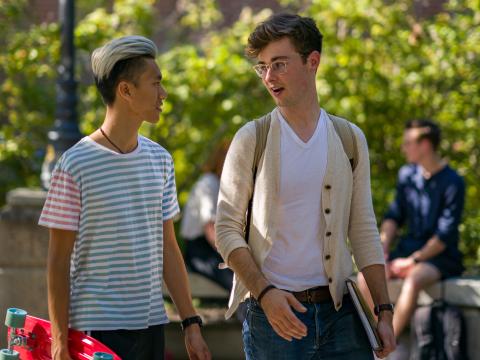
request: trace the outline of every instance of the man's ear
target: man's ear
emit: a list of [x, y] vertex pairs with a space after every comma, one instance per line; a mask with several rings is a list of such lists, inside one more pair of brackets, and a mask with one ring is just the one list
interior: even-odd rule
[[126, 81], [120, 81], [118, 85], [117, 86], [117, 95], [121, 97], [123, 99], [127, 101], [130, 101], [131, 97], [131, 84]]
[[320, 63], [321, 55], [318, 51], [314, 51], [308, 56], [307, 61], [307, 63], [310, 67], [316, 71], [317, 70]]

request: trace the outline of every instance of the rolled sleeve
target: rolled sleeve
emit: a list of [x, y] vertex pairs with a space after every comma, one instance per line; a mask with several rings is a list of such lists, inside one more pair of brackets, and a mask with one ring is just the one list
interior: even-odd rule
[[216, 224], [216, 245], [219, 252], [227, 264], [229, 256], [232, 251], [238, 248], [249, 248], [244, 236], [245, 218], [249, 200], [252, 196], [253, 184], [253, 175], [252, 168], [256, 138], [255, 131], [255, 124], [251, 122], [240, 129], [235, 136], [231, 144], [225, 160], [220, 183], [220, 188], [217, 207]]
[[447, 187], [444, 196], [444, 206], [438, 219], [437, 224], [437, 229], [435, 233], [439, 238], [443, 242], [447, 245], [457, 245], [453, 243], [457, 241], [458, 227], [460, 223], [464, 205], [465, 190], [465, 186], [462, 179], [460, 177], [458, 180]]

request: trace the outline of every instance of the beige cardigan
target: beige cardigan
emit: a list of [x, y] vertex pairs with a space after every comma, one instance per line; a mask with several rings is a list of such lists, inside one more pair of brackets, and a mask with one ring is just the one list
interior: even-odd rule
[[[359, 269], [375, 264], [385, 264], [373, 209], [370, 185], [370, 168], [367, 141], [363, 133], [356, 125], [352, 125], [356, 137], [359, 155], [358, 164], [352, 176], [351, 166], [332, 123], [330, 120], [327, 127], [328, 148], [327, 167], [322, 190], [321, 219], [325, 233], [330, 232], [331, 236], [323, 235], [320, 240], [323, 244], [325, 259], [319, 259], [319, 266], [323, 265], [329, 281], [330, 291], [337, 310], [341, 307], [343, 294], [345, 293], [345, 281], [353, 272], [351, 249]], [[218, 250], [227, 263], [230, 253], [234, 250], [241, 247], [249, 248], [260, 269], [271, 248], [277, 227], [275, 223], [279, 184], [280, 164], [280, 125], [277, 108], [272, 111], [272, 119], [265, 150], [259, 164], [253, 202], [253, 216], [248, 245], [244, 238], [245, 213], [252, 193], [253, 180], [252, 167], [256, 139], [254, 122], [249, 122], [238, 131], [234, 138], [227, 155], [222, 173], [216, 220], [216, 243]], [[244, 298], [250, 294], [247, 288], [235, 277], [226, 318], [230, 317]], [[348, 235], [350, 245], [346, 243]]]

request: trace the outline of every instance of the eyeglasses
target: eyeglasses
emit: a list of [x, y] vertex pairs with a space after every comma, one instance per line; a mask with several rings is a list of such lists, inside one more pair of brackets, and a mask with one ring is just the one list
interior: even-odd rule
[[284, 60], [276, 60], [278, 61], [274, 61], [270, 64], [258, 64], [254, 66], [253, 67], [253, 68], [258, 76], [263, 79], [267, 74], [267, 73], [269, 69], [272, 74], [278, 75], [286, 73], [288, 61]]

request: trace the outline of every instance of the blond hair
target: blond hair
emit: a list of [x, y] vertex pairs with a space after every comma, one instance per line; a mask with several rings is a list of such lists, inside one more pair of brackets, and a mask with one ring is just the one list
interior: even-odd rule
[[91, 59], [92, 70], [94, 75], [97, 79], [102, 80], [108, 77], [116, 63], [122, 60], [145, 56], [148, 57], [155, 58], [157, 54], [157, 47], [152, 41], [142, 36], [133, 35], [115, 39], [107, 43], [103, 46], [94, 50]]
[[116, 88], [120, 81], [125, 80], [136, 84], [139, 75], [144, 69], [146, 65], [146, 58], [156, 59], [157, 51], [157, 47], [152, 41], [142, 36], [135, 35], [133, 36], [127, 36], [112, 40], [103, 46], [93, 51], [91, 61], [95, 82], [105, 104], [112, 105], [115, 100]]

